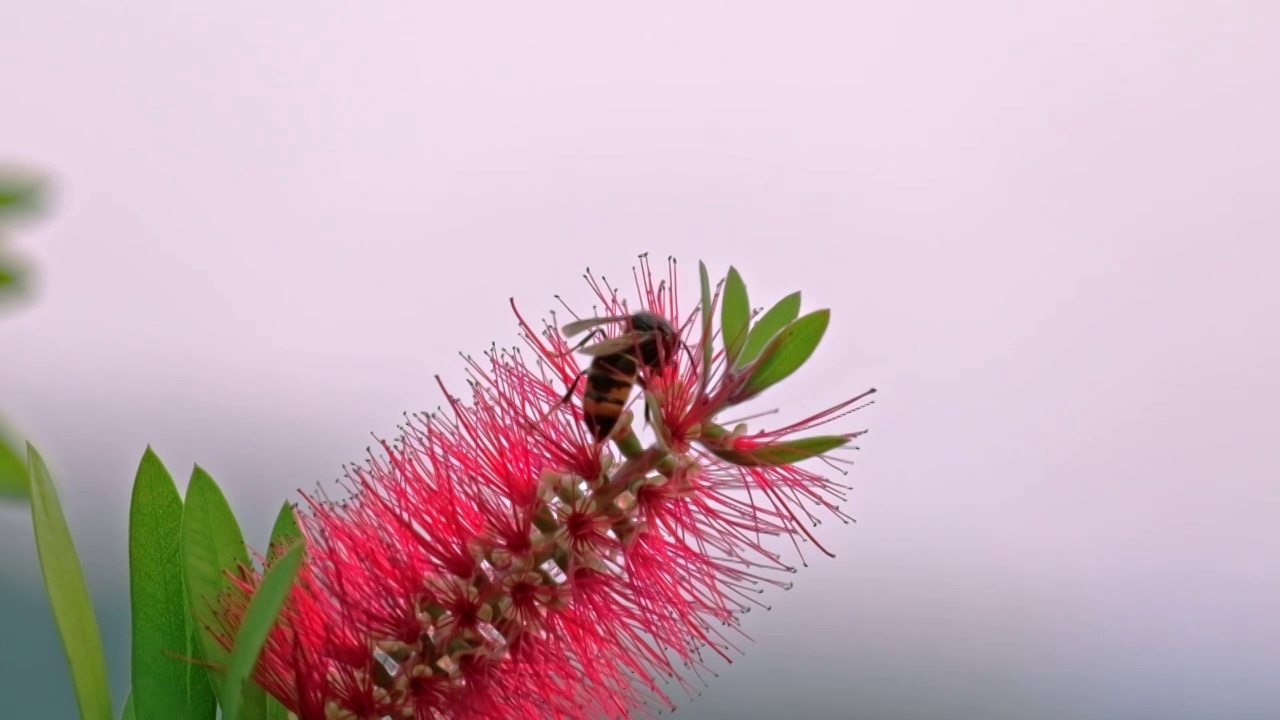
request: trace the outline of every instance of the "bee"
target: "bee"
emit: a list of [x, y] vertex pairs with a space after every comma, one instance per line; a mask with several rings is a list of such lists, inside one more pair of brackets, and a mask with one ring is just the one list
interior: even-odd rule
[[[640, 373], [641, 367], [658, 372], [675, 357], [679, 347], [685, 347], [675, 329], [665, 317], [648, 311], [641, 311], [634, 314], [583, 319], [563, 325], [562, 332], [568, 338], [592, 328], [596, 328], [581, 344], [569, 352], [578, 350], [593, 358], [587, 369], [578, 375], [561, 403], [568, 402], [582, 378], [586, 376], [586, 386], [583, 398], [584, 423], [597, 442], [602, 442], [610, 436], [635, 385], [645, 388]], [[618, 336], [584, 347], [593, 337], [604, 333], [597, 326], [612, 322], [625, 322], [627, 330]], [[648, 405], [644, 414], [648, 421]]]

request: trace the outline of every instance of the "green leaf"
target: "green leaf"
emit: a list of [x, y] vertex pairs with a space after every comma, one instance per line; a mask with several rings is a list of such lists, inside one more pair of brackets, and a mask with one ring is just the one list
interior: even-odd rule
[[[247, 682], [242, 683], [240, 695], [242, 701], [240, 719], [245, 720], [268, 720], [275, 717], [275, 708], [280, 705], [258, 684], [251, 679]], [[225, 711], [222, 720], [226, 720]]]
[[776, 442], [746, 450], [710, 447], [711, 452], [724, 460], [738, 465], [749, 466], [767, 465], [772, 466], [793, 464], [826, 453], [847, 443], [849, 439], [842, 436], [816, 436], [814, 437]]
[[303, 537], [296, 520], [295, 509], [292, 503], [285, 502], [277, 516], [272, 529], [269, 544], [267, 556], [269, 562], [284, 552], [287, 547]]
[[241, 720], [242, 697], [241, 692], [254, 669], [260, 652], [267, 639], [279, 611], [287, 598], [300, 566], [305, 548], [305, 543], [299, 542], [291, 546], [265, 573], [249, 604], [236, 637], [225, 680], [223, 699], [223, 720]]
[[240, 528], [222, 492], [213, 479], [198, 465], [193, 471], [188, 488], [182, 523], [182, 551], [185, 582], [191, 616], [201, 658], [212, 666], [207, 668], [208, 681], [215, 695], [222, 699], [223, 677], [230, 655], [212, 633], [224, 631], [214, 612], [223, 601], [222, 594], [231, 592], [232, 586], [224, 571], [243, 577], [243, 570], [251, 565]]
[[0, 216], [38, 211], [41, 203], [44, 186], [42, 182], [32, 177], [9, 175], [0, 175]]
[[25, 498], [28, 492], [27, 467], [16, 451], [12, 449], [5, 437], [0, 437], [0, 498], [8, 497], [13, 498]]
[[740, 392], [731, 401], [739, 402], [754, 396], [793, 373], [811, 356], [824, 334], [829, 322], [830, 310], [822, 309], [806, 315], [791, 323], [775, 336], [763, 352], [761, 357], [752, 370], [749, 378]]
[[91, 599], [76, 551], [51, 478], [45, 463], [35, 448], [28, 442], [27, 447], [32, 519], [37, 550], [46, 587], [67, 657], [82, 720], [110, 720], [113, 716], [103, 646]]
[[750, 321], [750, 307], [746, 287], [737, 270], [731, 266], [726, 279], [721, 311], [721, 325], [722, 339], [726, 352], [726, 361], [731, 367], [744, 346]]
[[187, 688], [187, 701], [189, 717], [199, 720], [212, 720], [217, 715], [217, 703], [211, 684], [210, 671], [199, 663], [203, 661], [202, 647], [198, 634], [204, 632], [195, 627], [189, 609], [184, 614], [187, 655], [197, 661], [186, 663], [185, 684]]
[[710, 372], [713, 353], [712, 336], [712, 324], [713, 312], [711, 291], [708, 272], [704, 263], [700, 260], [699, 265], [701, 292], [702, 342], [703, 355], [702, 370], [700, 374], [700, 386], [705, 392], [710, 376]]
[[[286, 501], [279, 512], [271, 532], [270, 545], [267, 555], [268, 562], [274, 562], [297, 543], [304, 541], [304, 537], [296, 520], [295, 505]], [[273, 697], [267, 695], [263, 692], [266, 704], [265, 713], [266, 720], [288, 720], [288, 710]]]
[[272, 696], [267, 695], [266, 720], [288, 720], [289, 716], [289, 710]]
[[173, 479], [156, 454], [148, 447], [141, 461], [135, 478], [129, 518], [130, 590], [132, 613], [132, 692], [137, 720], [163, 720], [177, 717], [203, 720], [214, 716], [197, 714], [206, 704], [190, 686], [189, 625], [182, 569], [181, 536], [183, 517], [183, 502]]
[[25, 284], [27, 274], [27, 270], [14, 260], [0, 257], [0, 292], [9, 292], [22, 289]]
[[760, 318], [750, 330], [741, 353], [736, 362], [736, 367], [745, 367], [757, 358], [769, 342], [787, 325], [798, 317], [800, 308], [800, 292], [795, 292], [781, 299]]
[[132, 690], [127, 696], [121, 711], [120, 720], [136, 720], [136, 717], [134, 708]]

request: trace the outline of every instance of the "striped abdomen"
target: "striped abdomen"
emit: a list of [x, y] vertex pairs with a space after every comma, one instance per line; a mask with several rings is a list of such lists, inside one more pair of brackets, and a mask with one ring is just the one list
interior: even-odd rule
[[588, 370], [583, 401], [583, 410], [585, 423], [598, 443], [608, 437], [614, 428], [630, 395], [637, 378], [638, 365], [634, 356], [625, 352], [595, 357]]

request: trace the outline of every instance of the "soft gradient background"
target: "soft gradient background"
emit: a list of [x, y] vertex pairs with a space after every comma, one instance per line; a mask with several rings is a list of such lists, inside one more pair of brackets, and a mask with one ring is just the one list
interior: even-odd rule
[[[660, 3], [464, 7], [464, 3], [230, 0], [197, 8], [152, 0], [108, 2], [7, 2], [0, 16], [0, 159], [44, 168], [58, 181], [53, 214], [14, 238], [41, 273], [35, 299], [0, 315], [0, 409], [41, 447], [56, 474], [99, 607], [118, 698], [127, 686], [126, 510], [134, 467], [148, 442], [182, 478], [197, 461], [225, 485], [254, 542], [263, 543], [276, 507], [297, 488], [329, 480], [402, 416], [442, 401], [432, 375], [462, 385], [458, 353], [516, 341], [508, 297], [541, 316], [558, 292], [585, 309], [584, 265], [622, 279], [639, 251], [680, 257], [691, 297], [697, 260], [740, 267], [759, 305], [801, 288], [808, 306], [834, 308], [830, 334], [809, 366], [770, 398], [791, 418], [875, 385], [879, 402], [847, 427], [871, 427], [852, 477], [857, 525], [821, 528], [838, 559], [819, 558], [746, 625], [756, 641], [676, 717], [901, 719], [1280, 718], [1280, 453], [1277, 448], [1280, 275], [1280, 4], [1272, 2]], [[0, 690], [5, 718], [74, 716], [62, 652], [43, 596], [25, 507], [0, 506]]]

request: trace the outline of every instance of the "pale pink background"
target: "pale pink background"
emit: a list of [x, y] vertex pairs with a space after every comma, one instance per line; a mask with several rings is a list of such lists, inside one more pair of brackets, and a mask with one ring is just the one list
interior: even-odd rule
[[[126, 512], [133, 469], [149, 442], [183, 478], [197, 461], [221, 480], [257, 543], [276, 508], [295, 488], [329, 480], [409, 411], [439, 404], [433, 374], [462, 389], [458, 353], [516, 341], [507, 296], [541, 316], [557, 291], [585, 309], [584, 265], [622, 279], [637, 252], [679, 256], [688, 281], [702, 258], [717, 272], [739, 266], [759, 305], [801, 288], [808, 306], [834, 309], [830, 334], [811, 363], [770, 398], [791, 418], [874, 385], [880, 401], [848, 427], [871, 427], [852, 477], [857, 525], [820, 528], [839, 558], [817, 561], [746, 623], [756, 642], [677, 718], [1260, 718], [1280, 715], [1280, 541], [1278, 238], [1280, 231], [1280, 4], [1271, 2], [663, 3], [550, 3], [505, 8], [424, 2], [49, 2], [7, 2], [0, 16], [0, 160], [44, 167], [58, 182], [53, 215], [9, 240], [40, 268], [36, 301], [0, 315], [0, 410], [39, 444], [56, 472], [106, 628], [118, 697], [127, 682]], [[0, 580], [14, 609], [0, 616], [0, 694], [9, 710], [72, 716], [60, 650], [41, 595], [25, 510], [0, 506]]]

